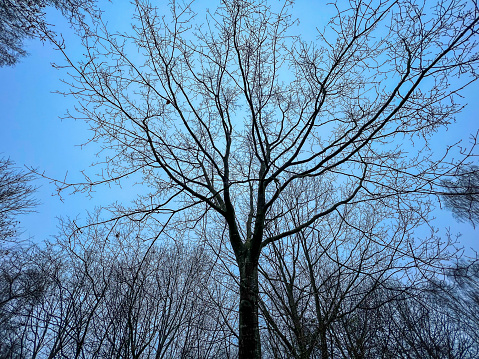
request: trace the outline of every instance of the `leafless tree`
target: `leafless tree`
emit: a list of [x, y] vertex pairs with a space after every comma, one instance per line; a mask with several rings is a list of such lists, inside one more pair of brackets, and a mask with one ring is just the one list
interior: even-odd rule
[[[389, 357], [408, 358], [475, 358], [479, 353], [479, 348], [474, 337], [474, 332], [477, 328], [471, 330], [463, 323], [461, 319], [454, 314], [455, 310], [450, 307], [433, 292], [420, 291], [417, 296], [398, 301], [391, 302], [384, 310], [387, 324], [384, 334], [390, 338], [389, 350]], [[454, 301], [455, 306], [461, 301]]]
[[[383, 324], [380, 308], [391, 301], [402, 300], [418, 293], [442, 264], [454, 257], [455, 252], [449, 250], [453, 243], [433, 235], [415, 238], [413, 234], [418, 222], [410, 218], [391, 218], [389, 211], [375, 210], [367, 201], [362, 204], [346, 205], [336, 212], [323, 217], [319, 225], [313, 225], [282, 242], [274, 243], [263, 251], [263, 258], [260, 262], [261, 313], [267, 328], [265, 335], [268, 339], [267, 353], [275, 353], [273, 357], [286, 358], [376, 357], [384, 345]], [[291, 194], [285, 217], [287, 223], [302, 223], [309, 214], [300, 204], [308, 195], [308, 182], [301, 190]], [[326, 184], [309, 183], [314, 189], [319, 189]], [[430, 247], [428, 254], [423, 251], [424, 247]]]
[[[446, 272], [447, 276], [443, 281], [435, 281], [431, 289], [431, 295], [441, 309], [449, 314], [450, 321], [460, 323], [462, 330], [469, 337], [473, 343], [479, 343], [479, 317], [478, 313], [479, 305], [479, 265], [476, 258], [475, 260], [461, 260], [449, 268]], [[476, 351], [479, 351], [479, 346], [476, 345]]]
[[0, 161], [0, 245], [4, 245], [7, 240], [9, 242], [18, 240], [17, 234], [19, 221], [15, 218], [19, 215], [33, 211], [38, 202], [32, 196], [36, 189], [31, 183], [34, 178], [32, 174], [19, 170], [15, 169], [14, 164], [9, 160], [2, 158]]
[[200, 247], [183, 245], [179, 238], [177, 242], [161, 246], [156, 245], [151, 238], [145, 238], [139, 223], [124, 225], [108, 223], [103, 226], [91, 226], [59, 241], [63, 252], [70, 255], [69, 266], [70, 276], [63, 285], [66, 289], [65, 304], [69, 304], [68, 313], [59, 315], [65, 324], [65, 329], [56, 331], [63, 334], [65, 339], [58, 341], [58, 353], [68, 357], [168, 358], [173, 357], [214, 357], [234, 350], [228, 338], [232, 334], [224, 330], [223, 320], [216, 307], [211, 305], [209, 296], [214, 277], [209, 256]]
[[0, 353], [3, 358], [156, 358], [204, 358], [213, 357], [234, 358], [237, 351], [233, 333], [225, 323], [231, 315], [224, 316], [229, 299], [224, 290], [218, 290], [219, 276], [213, 272], [214, 263], [203, 248], [178, 241], [160, 246], [143, 237], [138, 224], [110, 224], [103, 226], [92, 226], [71, 237], [60, 236], [55, 245], [42, 250], [35, 249], [35, 255], [17, 251], [10, 253], [11, 260], [2, 262], [0, 317]]
[[3, 254], [0, 263], [0, 299], [0, 357], [5, 358], [22, 358], [35, 357], [42, 352], [45, 342], [48, 342], [54, 320], [55, 308], [59, 301], [54, 297], [57, 280], [56, 276], [59, 272], [60, 262], [35, 246], [14, 248]]
[[[113, 33], [100, 21], [83, 31], [84, 58], [78, 61], [70, 57], [60, 41], [57, 47], [66, 55], [68, 71], [71, 75], [71, 93], [80, 100], [79, 107], [72, 117], [87, 119], [93, 132], [92, 140], [102, 145], [101, 177], [88, 177], [85, 183], [60, 185], [59, 192], [68, 187], [86, 192], [103, 183], [122, 182], [128, 178], [142, 183], [152, 191], [141, 195], [132, 209], [119, 208], [112, 221], [127, 216], [133, 220], [161, 224], [161, 233], [214, 227], [219, 235], [206, 240], [220, 243], [227, 238], [236, 263], [239, 289], [239, 358], [261, 358], [258, 268], [263, 251], [314, 226], [321, 227], [323, 218], [346, 207], [364, 203], [406, 223], [427, 222], [432, 204], [430, 194], [437, 194], [441, 178], [453, 171], [456, 165], [471, 153], [473, 145], [466, 152], [456, 153], [453, 147], [444, 147], [442, 154], [429, 146], [429, 139], [449, 124], [462, 107], [455, 101], [458, 91], [476, 79], [478, 58], [476, 47], [479, 10], [475, 1], [441, 0], [436, 2], [406, 1], [354, 1], [337, 3], [337, 13], [312, 44], [294, 34], [291, 1], [286, 1], [280, 6], [263, 1], [225, 0], [203, 20], [193, 10], [194, 3], [172, 2], [170, 19], [149, 3], [137, 0], [131, 33]], [[287, 192], [301, 192], [307, 181], [329, 182], [329, 186], [309, 188], [295, 205], [303, 208], [304, 214], [299, 222], [287, 222], [290, 197]], [[431, 249], [425, 244], [419, 251], [426, 255]]]
[[469, 222], [475, 227], [479, 220], [479, 168], [476, 166], [461, 166], [453, 176], [442, 181], [445, 191], [442, 197], [446, 208], [452, 211], [456, 218], [461, 221], [465, 220]]
[[23, 43], [24, 39], [35, 38], [46, 40], [45, 31], [52, 32], [52, 26], [46, 22], [45, 15], [46, 7], [53, 6], [62, 12], [62, 14], [70, 20], [76, 22], [82, 18], [82, 11], [87, 11], [93, 14], [94, 8], [93, 9], [94, 0], [0, 0], [0, 67], [5, 66], [11, 66], [17, 63], [19, 59], [27, 54]]

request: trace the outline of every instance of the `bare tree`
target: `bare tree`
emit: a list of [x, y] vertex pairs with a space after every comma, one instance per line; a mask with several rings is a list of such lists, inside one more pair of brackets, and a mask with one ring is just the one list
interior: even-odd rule
[[94, 0], [0, 0], [0, 66], [11, 66], [17, 63], [19, 59], [27, 54], [23, 42], [25, 39], [32, 38], [46, 39], [44, 31], [53, 32], [51, 25], [46, 22], [45, 15], [46, 7], [53, 6], [62, 12], [65, 17], [74, 22], [82, 18], [82, 10], [92, 12]]
[[40, 250], [36, 246], [12, 248], [2, 255], [0, 263], [0, 344], [0, 357], [5, 358], [32, 358], [40, 356], [46, 343], [48, 343], [51, 332], [51, 327], [55, 325], [55, 309], [60, 302], [56, 290], [59, 278], [61, 264], [55, 256], [51, 256], [49, 252]]
[[479, 264], [476, 257], [475, 261], [469, 260], [462, 260], [450, 267], [446, 273], [448, 277], [441, 281], [435, 281], [431, 289], [431, 296], [438, 304], [441, 309], [449, 314], [450, 320], [460, 324], [462, 331], [467, 333], [463, 335], [470, 337], [472, 342], [476, 344], [476, 351], [479, 351], [479, 321], [478, 309], [479, 303]]
[[[472, 330], [463, 322], [464, 318], [459, 318], [454, 314], [455, 310], [451, 307], [431, 288], [424, 288], [415, 296], [391, 302], [383, 309], [385, 316], [383, 320], [384, 326], [379, 330], [384, 332], [383, 337], [389, 338], [389, 347], [385, 350], [389, 353], [389, 357], [406, 358], [475, 358], [479, 353], [479, 347], [474, 337], [476, 328]], [[450, 304], [461, 305], [461, 301], [452, 300]]]
[[[380, 327], [384, 325], [379, 308], [398, 298], [404, 300], [412, 295], [417, 295], [434, 272], [455, 255], [451, 248], [453, 243], [433, 235], [415, 238], [414, 233], [418, 223], [413, 217], [391, 218], [391, 211], [373, 208], [366, 202], [343, 206], [340, 210], [323, 217], [320, 225], [313, 225], [280, 242], [274, 243], [263, 250], [263, 258], [260, 262], [261, 314], [267, 328], [265, 335], [268, 339], [267, 353], [274, 353], [273, 357], [290, 358], [378, 357], [384, 344], [385, 331]], [[306, 182], [301, 190], [291, 194], [285, 212], [285, 223], [302, 223], [309, 214], [300, 204], [308, 195], [308, 190], [324, 188], [325, 184]], [[422, 250], [426, 247], [430, 247], [427, 253]], [[357, 200], [363, 196], [358, 193]], [[280, 233], [283, 228], [276, 228]]]
[[204, 248], [179, 241], [160, 246], [143, 237], [138, 223], [109, 224], [102, 226], [92, 226], [71, 237], [60, 236], [56, 244], [43, 250], [33, 247], [28, 251], [10, 251], [8, 258], [2, 258], [0, 277], [0, 355], [4, 358], [172, 358], [206, 358], [213, 357], [234, 358], [237, 350], [231, 337], [234, 335], [225, 323], [229, 318], [224, 316], [221, 305], [228, 306], [229, 296], [216, 288], [220, 280], [214, 270], [214, 263]]
[[445, 191], [445, 192], [442, 196], [446, 208], [451, 210], [456, 218], [461, 221], [465, 220], [469, 222], [475, 227], [479, 220], [479, 168], [476, 166], [461, 166], [453, 177], [442, 181]]
[[[71, 77], [71, 93], [81, 101], [77, 112], [71, 116], [86, 119], [91, 125], [93, 139], [102, 145], [102, 177], [77, 184], [62, 184], [59, 192], [70, 186], [79, 191], [89, 191], [97, 185], [131, 178], [148, 186], [150, 193], [139, 197], [131, 209], [119, 208], [112, 221], [124, 216], [147, 223], [161, 223], [160, 232], [173, 234], [176, 230], [208, 230], [219, 235], [206, 239], [221, 244], [226, 237], [234, 256], [239, 288], [239, 358], [261, 358], [261, 346], [258, 315], [259, 301], [258, 267], [264, 248], [276, 245], [312, 226], [321, 227], [323, 218], [348, 206], [364, 203], [406, 223], [426, 223], [432, 206], [430, 195], [436, 193], [442, 177], [453, 171], [452, 147], [445, 148], [443, 154], [432, 150], [427, 143], [439, 130], [450, 124], [460, 108], [455, 99], [458, 91], [477, 78], [478, 55], [475, 51], [479, 9], [475, 1], [441, 0], [436, 2], [396, 1], [353, 1], [337, 4], [337, 13], [313, 43], [304, 41], [292, 30], [291, 1], [286, 1], [278, 8], [264, 1], [226, 0], [213, 12], [206, 12], [206, 20], [198, 19], [190, 3], [176, 2], [171, 3], [171, 18], [162, 17], [157, 9], [148, 3], [137, 0], [131, 34], [110, 32], [102, 23], [85, 28], [83, 34], [84, 58], [77, 62], [70, 58], [60, 41], [57, 47], [65, 54]], [[307, 181], [323, 181], [330, 186], [308, 188], [296, 203], [304, 212], [300, 222], [288, 222], [289, 192], [302, 192]], [[430, 249], [426, 244], [419, 252], [426, 255]], [[421, 256], [414, 254], [413, 260], [420, 261]]]
[[13, 241], [17, 240], [18, 221], [15, 219], [19, 215], [33, 211], [38, 202], [32, 196], [36, 189], [30, 182], [35, 178], [32, 174], [16, 170], [12, 162], [3, 158], [0, 161], [0, 244], [4, 244], [7, 241]]

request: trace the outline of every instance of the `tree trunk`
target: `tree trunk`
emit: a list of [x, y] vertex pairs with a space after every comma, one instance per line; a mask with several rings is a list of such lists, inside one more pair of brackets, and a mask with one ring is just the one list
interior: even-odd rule
[[258, 285], [258, 264], [247, 259], [244, 264], [240, 267], [240, 293], [239, 316], [239, 359], [261, 359], [261, 346], [259, 330], [258, 311], [258, 298], [259, 294]]
[[321, 358], [324, 359], [329, 359], [329, 353], [328, 349], [327, 340], [326, 330], [325, 328], [321, 330], [320, 338], [321, 352]]

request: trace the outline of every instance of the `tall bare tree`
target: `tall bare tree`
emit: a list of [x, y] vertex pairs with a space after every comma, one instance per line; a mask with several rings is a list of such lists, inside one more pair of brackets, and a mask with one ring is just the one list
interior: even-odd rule
[[[82, 183], [61, 185], [60, 191], [70, 186], [76, 190], [90, 191], [96, 185], [133, 178], [152, 190], [139, 196], [135, 206], [129, 209], [119, 208], [113, 219], [125, 216], [135, 220], [160, 222], [162, 235], [185, 229], [213, 234], [205, 237], [208, 242], [223, 245], [225, 238], [233, 252], [239, 288], [239, 358], [261, 358], [261, 347], [258, 315], [259, 301], [258, 265], [264, 249], [281, 242], [312, 226], [321, 227], [323, 219], [349, 205], [363, 203], [405, 223], [425, 223], [431, 210], [430, 194], [436, 193], [442, 177], [453, 171], [452, 147], [445, 147], [442, 154], [432, 150], [428, 142], [437, 132], [450, 124], [461, 107], [455, 102], [457, 91], [477, 79], [478, 56], [476, 50], [479, 10], [475, 1], [441, 0], [434, 2], [407, 0], [337, 2], [335, 15], [312, 44], [293, 33], [292, 1], [271, 5], [265, 1], [222, 0], [217, 9], [199, 17], [189, 2], [171, 2], [171, 17], [163, 17], [160, 11], [148, 2], [137, 0], [131, 33], [113, 33], [101, 22], [83, 29], [84, 58], [78, 61], [71, 59], [60, 41], [57, 47], [65, 54], [71, 78], [71, 93], [81, 101], [73, 117], [87, 119], [94, 134], [92, 140], [102, 144], [102, 176]], [[291, 208], [291, 193], [296, 194], [294, 204], [304, 212], [299, 222], [290, 222], [287, 215]], [[425, 246], [411, 258], [418, 262], [431, 248]], [[323, 182], [328, 186], [304, 186], [308, 182]]]

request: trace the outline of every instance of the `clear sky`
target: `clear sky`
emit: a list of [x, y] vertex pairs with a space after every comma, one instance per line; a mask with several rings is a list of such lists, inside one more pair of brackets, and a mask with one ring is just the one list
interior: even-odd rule
[[[0, 67], [0, 95], [1, 107], [0, 154], [15, 161], [18, 168], [32, 167], [52, 178], [61, 179], [68, 173], [68, 181], [82, 180], [80, 171], [88, 168], [89, 164], [95, 161], [95, 149], [89, 146], [85, 147], [78, 146], [88, 140], [90, 134], [82, 121], [61, 120], [67, 109], [72, 109], [75, 105], [75, 100], [70, 97], [64, 97], [53, 92], [63, 89], [61, 78], [66, 76], [64, 72], [54, 69], [51, 65], [52, 61], [61, 63], [60, 54], [54, 50], [50, 44], [35, 40], [26, 42], [26, 47], [30, 55], [22, 60], [14, 67]], [[64, 197], [62, 202], [58, 196], [52, 196], [56, 189], [47, 179], [38, 179], [35, 184], [40, 187], [36, 195], [41, 202], [36, 213], [25, 215], [20, 218], [25, 237], [33, 237], [38, 242], [57, 233], [57, 217], [66, 216], [85, 218], [85, 210], [93, 210], [96, 205], [112, 203], [134, 197], [136, 189], [126, 188], [100, 191], [90, 198], [80, 194]], [[434, 139], [438, 146], [444, 143], [447, 136], [447, 143], [461, 139], [465, 140], [479, 129], [479, 85], [475, 84], [463, 92], [465, 102], [470, 104], [458, 117], [458, 121], [448, 132], [441, 133]], [[452, 233], [462, 233], [462, 242], [465, 246], [479, 249], [478, 232], [466, 223], [457, 223], [448, 211], [437, 211], [438, 220], [435, 224], [440, 228], [450, 227]], [[130, 11], [126, 10], [126, 1], [117, 1], [114, 5], [101, 0], [100, 5], [108, 16], [112, 26], [129, 24]], [[296, 2], [295, 13], [302, 21], [302, 29], [307, 29], [318, 20], [317, 13], [327, 18], [327, 11], [317, 9], [313, 11], [311, 2], [304, 0]], [[49, 20], [64, 37], [68, 48], [74, 51], [81, 51], [78, 41], [69, 29], [67, 22], [55, 11], [49, 10]]]

